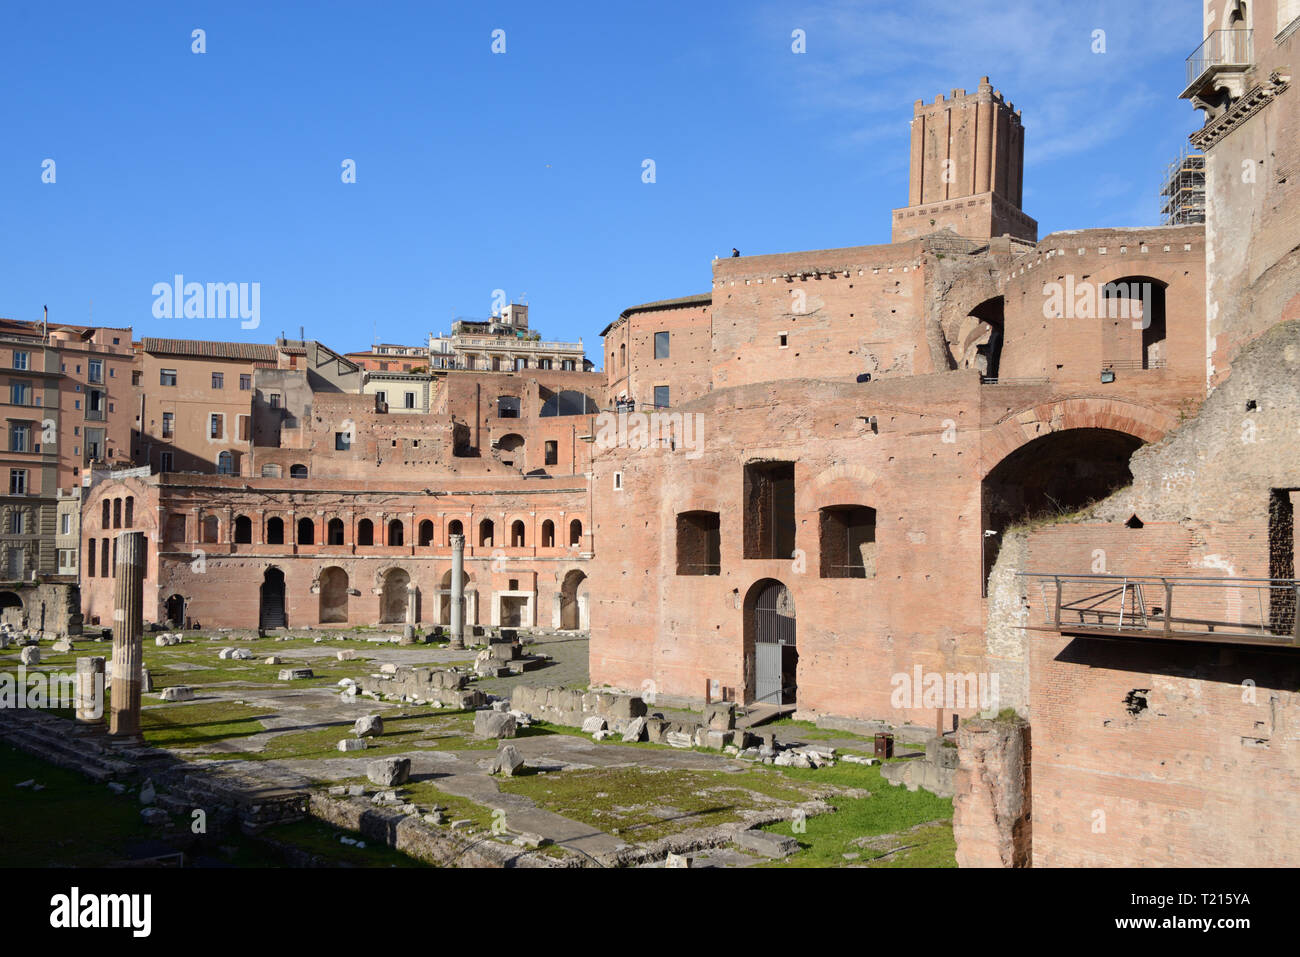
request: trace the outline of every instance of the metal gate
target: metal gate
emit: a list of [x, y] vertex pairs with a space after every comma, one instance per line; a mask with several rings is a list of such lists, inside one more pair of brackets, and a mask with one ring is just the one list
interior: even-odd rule
[[754, 609], [755, 698], [758, 703], [777, 705], [793, 703], [795, 694], [795, 620], [788, 590], [779, 582], [771, 581], [759, 593]]
[[261, 593], [259, 627], [264, 630], [287, 627], [285, 608], [285, 582], [283, 573], [277, 569], [268, 569], [264, 575], [264, 580], [261, 587]]

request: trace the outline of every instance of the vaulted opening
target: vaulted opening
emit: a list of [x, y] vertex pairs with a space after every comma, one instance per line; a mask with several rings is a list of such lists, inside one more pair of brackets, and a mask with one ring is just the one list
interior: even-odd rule
[[821, 508], [819, 515], [820, 578], [875, 578], [876, 566], [876, 513], [874, 508], [857, 505], [843, 505]]
[[721, 570], [720, 547], [720, 516], [718, 512], [702, 511], [693, 511], [678, 514], [676, 526], [676, 575], [719, 575]]
[[794, 462], [754, 462], [746, 465], [744, 471], [744, 558], [749, 559], [781, 559], [793, 557], [796, 537]]

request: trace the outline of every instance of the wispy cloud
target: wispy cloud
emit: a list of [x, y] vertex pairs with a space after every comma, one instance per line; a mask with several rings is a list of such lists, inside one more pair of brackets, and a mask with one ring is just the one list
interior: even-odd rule
[[1026, 164], [1030, 165], [1089, 151], [1143, 129], [1143, 115], [1156, 106], [1171, 106], [1169, 91], [1150, 86], [1152, 63], [1168, 63], [1175, 71], [1195, 43], [1199, 4], [1193, 2], [1142, 4], [1139, 18], [1131, 0], [1105, 0], [1095, 3], [1046, 4], [1032, 0], [937, 0], [901, 5], [825, 0], [793, 14], [774, 5], [762, 8], [758, 20], [763, 30], [805, 29], [809, 57], [796, 78], [784, 88], [793, 105], [810, 114], [856, 114], [864, 123], [840, 128], [846, 142], [856, 146], [898, 131], [883, 117], [911, 117], [911, 103], [959, 88], [971, 90], [984, 74], [1023, 112], [1028, 130]]

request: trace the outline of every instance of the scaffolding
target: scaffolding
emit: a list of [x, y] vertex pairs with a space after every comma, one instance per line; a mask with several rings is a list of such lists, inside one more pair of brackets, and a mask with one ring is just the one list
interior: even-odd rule
[[1205, 158], [1203, 154], [1189, 152], [1184, 148], [1177, 160], [1167, 167], [1161, 186], [1161, 212], [1165, 225], [1203, 224], [1205, 220], [1206, 185], [1205, 178]]

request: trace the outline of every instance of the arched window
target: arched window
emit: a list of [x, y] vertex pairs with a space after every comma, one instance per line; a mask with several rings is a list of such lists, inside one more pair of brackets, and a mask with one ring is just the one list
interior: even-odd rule
[[577, 546], [581, 544], [582, 534], [582, 522], [578, 519], [574, 519], [570, 522], [569, 533], [569, 546]]
[[480, 522], [479, 529], [479, 535], [478, 546], [492, 546], [494, 543], [494, 524], [491, 519], [485, 519]]
[[459, 520], [451, 520], [448, 525], [448, 537], [459, 535], [463, 536], [464, 532], [463, 527], [463, 523]]
[[314, 545], [314, 522], [309, 518], [304, 517], [298, 520], [297, 527], [297, 543], [300, 545]]
[[541, 538], [541, 546], [545, 548], [555, 547], [555, 526], [552, 520], [547, 519], [542, 523]]
[[252, 531], [251, 520], [248, 516], [240, 515], [235, 518], [234, 525], [234, 542], [238, 544], [251, 544], [252, 538]]
[[358, 523], [356, 542], [357, 546], [373, 546], [374, 542], [374, 528], [371, 520], [362, 518]]
[[224, 451], [219, 454], [217, 464], [217, 474], [228, 475], [233, 474], [233, 454], [228, 451]]
[[113, 528], [121, 528], [122, 518], [122, 501], [119, 497], [113, 500]]
[[424, 547], [431, 546], [433, 542], [434, 528], [432, 521], [425, 519], [420, 522], [418, 528], [418, 542], [419, 546]]
[[282, 519], [278, 517], [272, 517], [267, 521], [266, 530], [266, 542], [269, 544], [284, 544], [284, 523]]
[[125, 513], [124, 522], [126, 527], [129, 528], [133, 526], [133, 522], [134, 500], [133, 496], [127, 496], [125, 500]]
[[520, 520], [515, 520], [511, 526], [511, 547], [521, 548], [526, 546], [526, 539], [525, 526], [524, 522]]
[[101, 528], [106, 530], [111, 528], [111, 500], [106, 498], [102, 500], [102, 505]]
[[308, 471], [306, 466], [301, 464], [293, 464], [290, 469], [290, 477], [294, 479], [308, 478]]
[[388, 525], [388, 534], [387, 543], [391, 546], [400, 546], [404, 544], [404, 526], [400, 519], [392, 519]]
[[327, 525], [327, 543], [330, 545], [344, 545], [344, 524], [342, 520], [337, 518], [330, 519]]
[[819, 534], [820, 578], [873, 578], [876, 574], [876, 512], [874, 508], [857, 505], [827, 506], [820, 510]]

